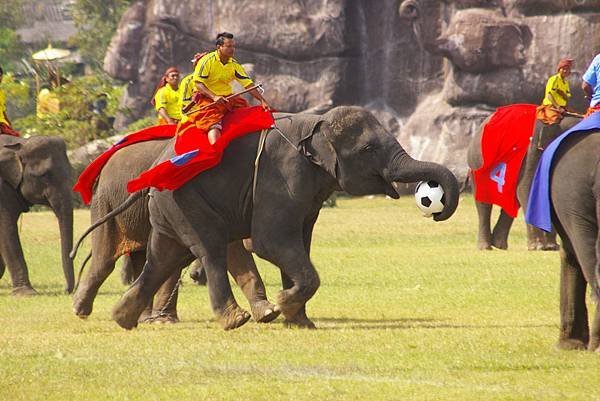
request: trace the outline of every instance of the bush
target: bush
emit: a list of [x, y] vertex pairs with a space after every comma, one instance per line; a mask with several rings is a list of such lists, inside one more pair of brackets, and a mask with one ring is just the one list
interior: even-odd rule
[[106, 94], [107, 106], [105, 110], [105, 116], [114, 116], [118, 107], [118, 99], [122, 93], [122, 87], [114, 85], [113, 81], [103, 75], [91, 75], [76, 78], [71, 82], [52, 91], [60, 101], [60, 108], [59, 112], [38, 117], [33, 114], [28, 115], [13, 122], [16, 129], [24, 134], [35, 135], [59, 136], [64, 138], [70, 150], [96, 138], [107, 137], [114, 134], [112, 129], [98, 130], [98, 114], [93, 112], [92, 104], [101, 93]]

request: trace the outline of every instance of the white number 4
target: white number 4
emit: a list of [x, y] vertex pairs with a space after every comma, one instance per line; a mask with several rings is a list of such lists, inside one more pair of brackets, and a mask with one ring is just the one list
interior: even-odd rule
[[490, 179], [498, 184], [498, 192], [501, 193], [503, 192], [503, 187], [505, 183], [505, 179], [506, 169], [507, 166], [505, 162], [501, 162], [494, 167], [490, 173]]

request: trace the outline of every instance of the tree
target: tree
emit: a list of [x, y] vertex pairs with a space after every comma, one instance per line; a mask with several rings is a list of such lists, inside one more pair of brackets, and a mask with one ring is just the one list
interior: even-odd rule
[[[20, 26], [23, 22], [22, 9], [22, 0], [2, 0], [0, 3], [0, 27], [7, 30], [13, 30]], [[0, 36], [2, 37], [3, 32]]]
[[106, 50], [117, 27], [120, 19], [123, 13], [132, 2], [132, 0], [105, 0], [101, 1], [93, 0], [77, 0], [73, 7], [72, 13], [78, 32], [75, 38], [75, 44], [79, 49], [84, 60], [94, 68], [101, 68]]

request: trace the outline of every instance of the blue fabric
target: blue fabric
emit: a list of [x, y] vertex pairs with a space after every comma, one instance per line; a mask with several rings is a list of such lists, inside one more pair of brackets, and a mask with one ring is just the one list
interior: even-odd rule
[[525, 217], [526, 222], [547, 232], [552, 231], [550, 196], [550, 171], [554, 155], [563, 140], [569, 135], [596, 129], [600, 129], [600, 112], [595, 112], [562, 134], [549, 144], [543, 153], [537, 167], [530, 192]]
[[600, 102], [600, 54], [598, 54], [593, 60], [581, 78], [590, 85], [593, 89], [593, 93], [592, 98], [590, 103], [590, 107], [594, 106]]
[[188, 161], [195, 157], [199, 152], [199, 150], [193, 150], [172, 158], [169, 160], [176, 166], [182, 166], [188, 163]]

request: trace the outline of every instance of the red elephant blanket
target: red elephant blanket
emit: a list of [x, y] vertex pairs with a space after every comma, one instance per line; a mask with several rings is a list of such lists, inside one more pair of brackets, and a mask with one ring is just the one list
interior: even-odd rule
[[475, 185], [475, 200], [482, 202], [498, 205], [509, 215], [514, 218], [518, 213], [519, 205], [516, 194], [517, 183], [519, 172], [533, 134], [536, 118], [536, 105], [528, 104], [516, 104], [498, 108], [484, 127], [481, 142], [481, 148], [483, 160], [483, 164], [481, 168], [473, 171], [473, 177]]

